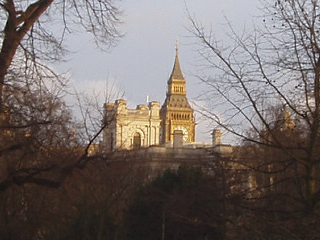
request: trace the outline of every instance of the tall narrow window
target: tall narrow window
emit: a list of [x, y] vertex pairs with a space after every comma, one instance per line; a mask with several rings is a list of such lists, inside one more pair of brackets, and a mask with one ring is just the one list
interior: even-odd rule
[[139, 133], [135, 133], [133, 139], [133, 149], [137, 149], [141, 148], [141, 137]]

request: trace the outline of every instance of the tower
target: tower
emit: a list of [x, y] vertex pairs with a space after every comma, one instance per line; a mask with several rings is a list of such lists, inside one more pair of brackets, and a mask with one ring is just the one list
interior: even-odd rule
[[188, 102], [186, 94], [186, 82], [183, 75], [180, 67], [179, 58], [179, 50], [176, 46], [176, 53], [175, 60], [172, 72], [167, 83], [167, 89], [166, 98], [164, 103], [161, 108], [160, 112], [161, 122], [161, 143], [165, 144], [169, 142], [172, 143], [173, 141], [175, 131], [183, 131], [183, 142], [188, 143], [195, 141], [195, 130], [194, 111]]

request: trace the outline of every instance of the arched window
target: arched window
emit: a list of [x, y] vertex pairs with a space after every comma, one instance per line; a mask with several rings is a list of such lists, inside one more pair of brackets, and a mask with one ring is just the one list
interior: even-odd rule
[[137, 149], [141, 148], [141, 137], [139, 133], [137, 131], [134, 135], [133, 140], [133, 149]]

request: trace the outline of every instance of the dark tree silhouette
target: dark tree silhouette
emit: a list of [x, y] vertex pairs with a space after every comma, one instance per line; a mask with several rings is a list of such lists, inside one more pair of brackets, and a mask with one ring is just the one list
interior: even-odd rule
[[216, 177], [209, 176], [205, 174], [199, 169], [190, 168], [181, 166], [177, 171], [168, 170], [163, 173], [163, 176], [157, 178], [152, 183], [148, 184], [139, 191], [131, 204], [125, 214], [123, 227], [122, 229], [123, 239], [218, 239], [224, 239], [224, 231], [225, 219], [221, 217], [223, 212], [224, 197], [221, 190], [222, 186], [221, 181]]

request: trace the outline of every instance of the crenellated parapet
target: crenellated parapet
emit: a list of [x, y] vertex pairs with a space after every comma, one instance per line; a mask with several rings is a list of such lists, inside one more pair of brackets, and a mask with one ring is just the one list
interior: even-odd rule
[[152, 146], [150, 145], [158, 145], [160, 137], [160, 119], [159, 115], [160, 107], [160, 103], [155, 101], [149, 103], [149, 105], [141, 104], [134, 109], [127, 108], [127, 102], [121, 98], [112, 103], [105, 104], [105, 115], [109, 120], [108, 124], [104, 131], [103, 141], [107, 150], [107, 152], [119, 149], [133, 149]]

